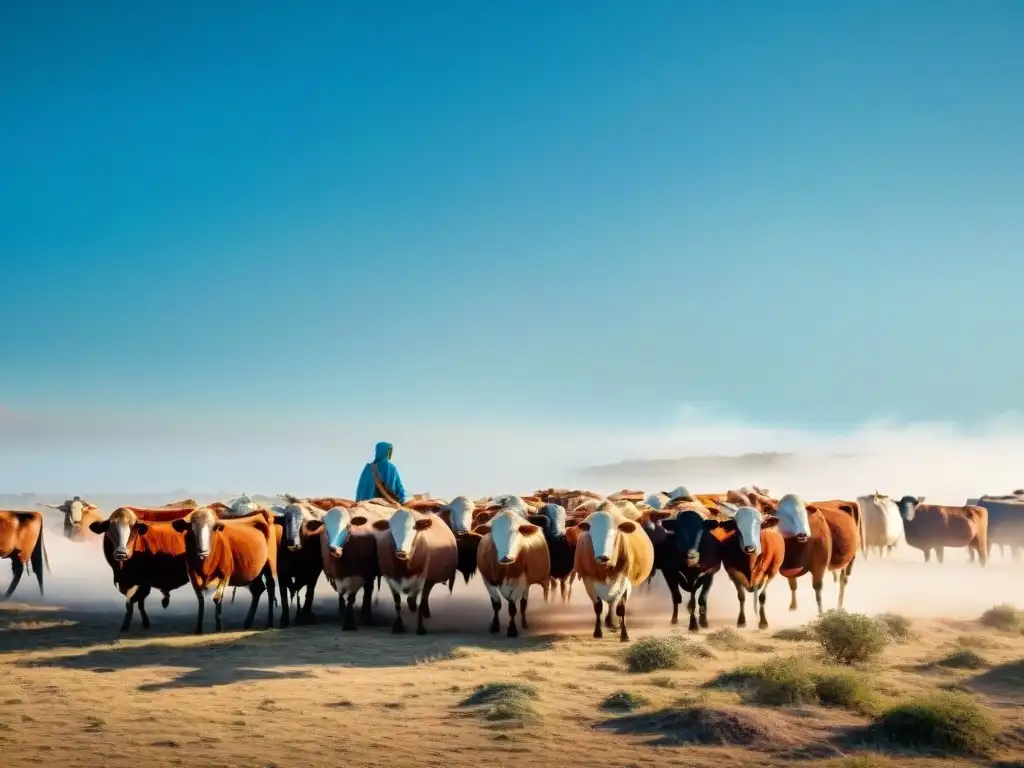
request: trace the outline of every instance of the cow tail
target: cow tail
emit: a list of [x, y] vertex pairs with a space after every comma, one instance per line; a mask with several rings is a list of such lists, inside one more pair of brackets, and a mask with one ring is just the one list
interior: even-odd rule
[[35, 572], [41, 594], [44, 594], [44, 580], [43, 573], [44, 565], [47, 572], [52, 573], [49, 566], [48, 555], [45, 548], [44, 539], [44, 526], [40, 524], [40, 529], [36, 544], [30, 557], [30, 563], [31, 567]]
[[856, 504], [856, 514], [860, 544], [859, 548], [862, 555], [867, 552], [866, 537], [866, 530], [863, 516], [861, 512], [859, 503]]

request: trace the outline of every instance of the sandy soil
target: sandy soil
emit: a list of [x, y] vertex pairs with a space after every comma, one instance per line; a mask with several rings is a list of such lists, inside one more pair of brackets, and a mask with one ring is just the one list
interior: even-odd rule
[[[48, 536], [52, 573], [43, 600], [34, 581], [22, 581], [13, 601], [0, 606], [0, 765], [12, 768], [34, 765], [89, 766], [316, 766], [342, 763], [354, 766], [656, 766], [913, 765], [967, 765], [970, 760], [886, 754], [851, 745], [849, 734], [868, 721], [857, 714], [818, 707], [754, 709], [755, 717], [778, 736], [772, 747], [665, 745], [664, 735], [601, 710], [600, 703], [621, 689], [646, 697], [645, 711], [671, 705], [725, 669], [796, 652], [813, 656], [814, 644], [771, 639], [771, 632], [814, 618], [810, 581], [801, 587], [799, 611], [788, 612], [788, 588], [781, 580], [769, 590], [769, 632], [742, 631], [755, 645], [743, 651], [718, 651], [689, 670], [632, 674], [621, 664], [624, 646], [612, 632], [602, 640], [591, 639], [592, 613], [578, 585], [571, 606], [543, 603], [537, 591], [530, 609], [531, 630], [516, 640], [487, 633], [491, 612], [479, 580], [434, 592], [428, 637], [391, 635], [392, 605], [386, 595], [376, 605], [377, 625], [341, 633], [332, 590], [320, 581], [316, 626], [242, 632], [239, 628], [249, 597], [243, 590], [225, 612], [225, 632], [192, 637], [195, 601], [189, 588], [174, 593], [167, 611], [151, 600], [152, 629], [144, 634], [138, 622], [123, 637], [118, 631], [123, 609], [98, 550]], [[991, 707], [1005, 731], [994, 764], [1024, 766], [1024, 708], [1024, 638], [983, 629], [975, 619], [994, 603], [1019, 601], [1020, 568], [997, 558], [984, 570], [967, 565], [964, 552], [948, 553], [946, 565], [924, 565], [918, 552], [904, 551], [890, 562], [857, 561], [849, 588], [847, 609], [872, 613], [895, 611], [915, 618], [915, 641], [891, 647], [869, 674], [893, 697], [957, 684]], [[482, 683], [522, 681], [537, 687], [540, 719], [521, 728], [488, 719], [463, 703]], [[632, 640], [669, 631], [670, 600], [661, 579], [630, 604]], [[938, 670], [927, 665], [966, 636], [981, 647], [992, 667], [981, 670]], [[723, 575], [711, 591], [711, 629], [735, 625], [736, 595]], [[723, 706], [740, 706], [732, 693], [714, 692]], [[837, 585], [826, 581], [826, 607], [834, 606]]]

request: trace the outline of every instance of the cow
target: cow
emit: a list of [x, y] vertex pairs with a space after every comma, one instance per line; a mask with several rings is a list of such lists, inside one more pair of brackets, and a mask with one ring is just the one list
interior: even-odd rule
[[63, 527], [64, 536], [71, 541], [79, 542], [91, 540], [95, 537], [91, 533], [91, 526], [93, 522], [102, 522], [105, 518], [96, 505], [82, 499], [77, 495], [59, 505], [45, 504], [43, 506], [62, 512], [64, 516]]
[[[461, 495], [436, 508], [436, 513], [453, 532], [457, 540], [458, 554], [458, 562], [456, 572], [451, 578], [448, 584], [449, 592], [452, 592], [457, 574], [462, 574], [467, 585], [477, 570], [477, 551], [481, 537], [470, 534], [474, 526], [475, 503], [466, 496]], [[487, 514], [481, 519], [487, 519]]]
[[354, 604], [358, 591], [363, 590], [361, 617], [364, 624], [369, 624], [372, 619], [371, 602], [375, 579], [380, 579], [379, 544], [373, 525], [379, 522], [387, 522], [393, 511], [391, 507], [367, 501], [361, 502], [350, 508], [340, 505], [328, 510], [320, 521], [309, 521], [305, 523], [306, 530], [312, 533], [319, 532], [319, 549], [324, 573], [338, 595], [339, 614], [343, 631], [353, 631], [357, 629]]
[[903, 522], [895, 502], [888, 496], [876, 490], [873, 494], [856, 497], [861, 514], [861, 551], [866, 558], [872, 549], [876, 549], [879, 557], [890, 554], [904, 534]]
[[399, 507], [387, 520], [376, 520], [371, 526], [377, 531], [390, 534], [377, 537], [379, 565], [392, 593], [396, 612], [392, 633], [405, 633], [405, 628], [401, 613], [402, 595], [406, 595], [409, 610], [415, 612], [417, 617], [417, 634], [427, 634], [423, 618], [429, 618], [428, 598], [433, 586], [438, 583], [447, 583], [455, 575], [458, 562], [458, 547], [453, 531], [435, 516]]
[[187, 584], [189, 580], [186, 562], [186, 547], [184, 535], [175, 529], [172, 522], [145, 522], [130, 508], [122, 507], [115, 510], [107, 519], [90, 523], [90, 532], [101, 537], [104, 556], [112, 571], [114, 585], [126, 598], [124, 618], [121, 627], [122, 633], [129, 630], [133, 617], [134, 605], [138, 605], [143, 629], [150, 629], [150, 620], [145, 608], [145, 600], [154, 588], [164, 594], [160, 605], [165, 609], [169, 606], [170, 592]]
[[905, 541], [908, 545], [923, 551], [925, 562], [930, 562], [930, 553], [934, 549], [938, 563], [944, 562], [944, 548], [958, 548], [967, 547], [977, 553], [979, 562], [982, 567], [986, 566], [988, 554], [988, 510], [982, 506], [943, 506], [924, 503], [924, 498], [906, 495], [896, 502], [903, 520]]
[[777, 528], [780, 519], [775, 516], [763, 517], [754, 507], [744, 506], [736, 509], [731, 519], [706, 521], [705, 529], [719, 533], [720, 540], [719, 551], [724, 569], [736, 588], [739, 610], [736, 626], [742, 628], [746, 626], [745, 605], [746, 592], [750, 592], [758, 605], [759, 615], [758, 629], [766, 629], [768, 625], [765, 608], [767, 587], [780, 571], [785, 553], [785, 543]]
[[511, 638], [519, 636], [516, 620], [518, 602], [523, 630], [529, 630], [527, 612], [529, 589], [534, 584], [541, 584], [546, 594], [550, 577], [550, 557], [546, 540], [541, 527], [523, 518], [514, 508], [500, 509], [488, 522], [474, 527], [473, 533], [481, 537], [477, 554], [477, 566], [491, 600], [493, 615], [490, 633], [500, 632], [500, 613], [502, 597], [507, 601], [509, 620], [506, 635]]
[[300, 503], [308, 504], [318, 509], [323, 513], [337, 506], [349, 508], [356, 505], [356, 501], [342, 497], [311, 497], [303, 499], [290, 494], [281, 494], [280, 496], [287, 504]]
[[287, 629], [291, 622], [289, 605], [290, 599], [296, 597], [300, 589], [305, 589], [302, 607], [296, 611], [296, 624], [314, 623], [312, 608], [316, 584], [323, 570], [323, 563], [319, 531], [315, 526], [306, 526], [308, 522], [321, 520], [322, 513], [318, 508], [302, 503], [291, 503], [283, 507], [281, 515], [274, 517], [274, 521], [281, 533], [277, 556], [277, 581], [281, 598], [281, 611], [280, 626]]
[[215, 630], [222, 631], [222, 602], [227, 586], [247, 586], [253, 598], [243, 624], [245, 630], [252, 626], [260, 597], [264, 591], [268, 592], [268, 628], [273, 628], [273, 605], [275, 601], [277, 540], [276, 528], [272, 513], [262, 510], [245, 517], [223, 520], [209, 507], [200, 507], [185, 518], [173, 521], [170, 525], [180, 533], [185, 534], [187, 572], [198, 601], [198, 610], [195, 634], [204, 634], [205, 593], [210, 588], [214, 588]]
[[209, 505], [217, 514], [222, 519], [232, 519], [246, 517], [265, 508], [248, 495], [243, 493], [238, 497], [228, 502], [214, 502]]
[[43, 569], [50, 571], [48, 556], [44, 545], [43, 520], [42, 513], [35, 511], [4, 510], [0, 512], [0, 560], [10, 559], [12, 566], [12, 580], [2, 599], [8, 600], [17, 587], [26, 569], [35, 574], [40, 592], [44, 596], [44, 584]]
[[568, 519], [564, 508], [557, 504], [547, 503], [541, 507], [538, 513], [529, 518], [530, 522], [541, 527], [546, 542], [550, 560], [550, 582], [544, 590], [544, 598], [547, 602], [549, 590], [558, 585], [562, 602], [568, 602], [571, 592], [567, 592], [567, 586], [573, 572], [576, 547], [580, 533], [576, 521]]
[[614, 503], [606, 501], [577, 525], [581, 531], [574, 560], [574, 568], [594, 606], [595, 618], [594, 638], [603, 637], [601, 625], [602, 601], [608, 604], [607, 624], [612, 630], [611, 611], [614, 606], [619, 623], [620, 640], [626, 642], [629, 638], [626, 622], [626, 604], [634, 586], [640, 584], [649, 577], [654, 565], [654, 550], [651, 540], [638, 523], [625, 518]]
[[776, 513], [778, 520], [778, 530], [785, 542], [785, 556], [780, 572], [787, 579], [791, 593], [790, 611], [797, 610], [797, 578], [810, 572], [819, 615], [823, 612], [822, 591], [825, 572], [832, 571], [839, 583], [838, 607], [843, 608], [845, 590], [860, 543], [860, 512], [855, 502], [836, 500], [806, 504], [800, 496], [791, 493], [783, 496], [779, 501]]
[[[698, 626], [707, 628], [707, 597], [712, 585], [714, 577], [721, 567], [720, 542], [710, 533], [720, 524], [704, 515], [695, 503], [690, 508], [681, 509], [673, 518], [670, 511], [658, 511], [651, 514], [653, 524], [659, 521], [664, 532], [655, 546], [655, 566], [661, 570], [669, 589], [673, 601], [672, 624], [678, 623], [679, 606], [682, 601], [680, 587], [691, 594], [688, 605], [689, 617], [689, 632], [698, 631]], [[698, 604], [700, 616], [699, 624], [695, 614]]]
[[[998, 545], [1002, 556], [1004, 545], [1009, 547], [1012, 560], [1018, 562], [1024, 548], [1024, 498], [1019, 494], [997, 497], [983, 496], [979, 499], [969, 499], [967, 506], [977, 506], [985, 508], [988, 514], [987, 539], [988, 553], [991, 557], [992, 545]], [[974, 549], [969, 549], [969, 561], [974, 562]]]

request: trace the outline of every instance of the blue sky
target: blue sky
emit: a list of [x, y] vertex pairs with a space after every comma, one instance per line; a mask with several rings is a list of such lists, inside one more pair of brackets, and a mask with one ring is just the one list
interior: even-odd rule
[[516, 423], [587, 429], [656, 429], [688, 402], [726, 409], [752, 422], [812, 430], [844, 431], [877, 417], [971, 425], [1024, 406], [1024, 360], [1021, 356], [1024, 204], [1024, 5], [1015, 2], [701, 3], [534, 2], [481, 4], [446, 3], [171, 3], [5, 2], [0, 10], [0, 291], [0, 424], [11, 446], [31, 431], [51, 449], [0, 481], [2, 487], [42, 477], [81, 430], [124, 446], [173, 426], [200, 436], [238, 424], [360, 432], [359, 456], [401, 428]]

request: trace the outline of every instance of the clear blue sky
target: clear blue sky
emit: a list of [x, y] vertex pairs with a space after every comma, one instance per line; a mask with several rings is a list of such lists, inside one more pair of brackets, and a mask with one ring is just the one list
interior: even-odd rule
[[521, 422], [655, 424], [682, 402], [721, 403], [758, 422], [842, 429], [876, 415], [971, 422], [1024, 406], [1024, 301], [1024, 2], [543, 2], [245, 3], [9, 2], [0, 6], [0, 405], [8, 412], [118, 412], [186, 420], [214, 412], [251, 420], [371, 418], [435, 421], [497, 418]]

